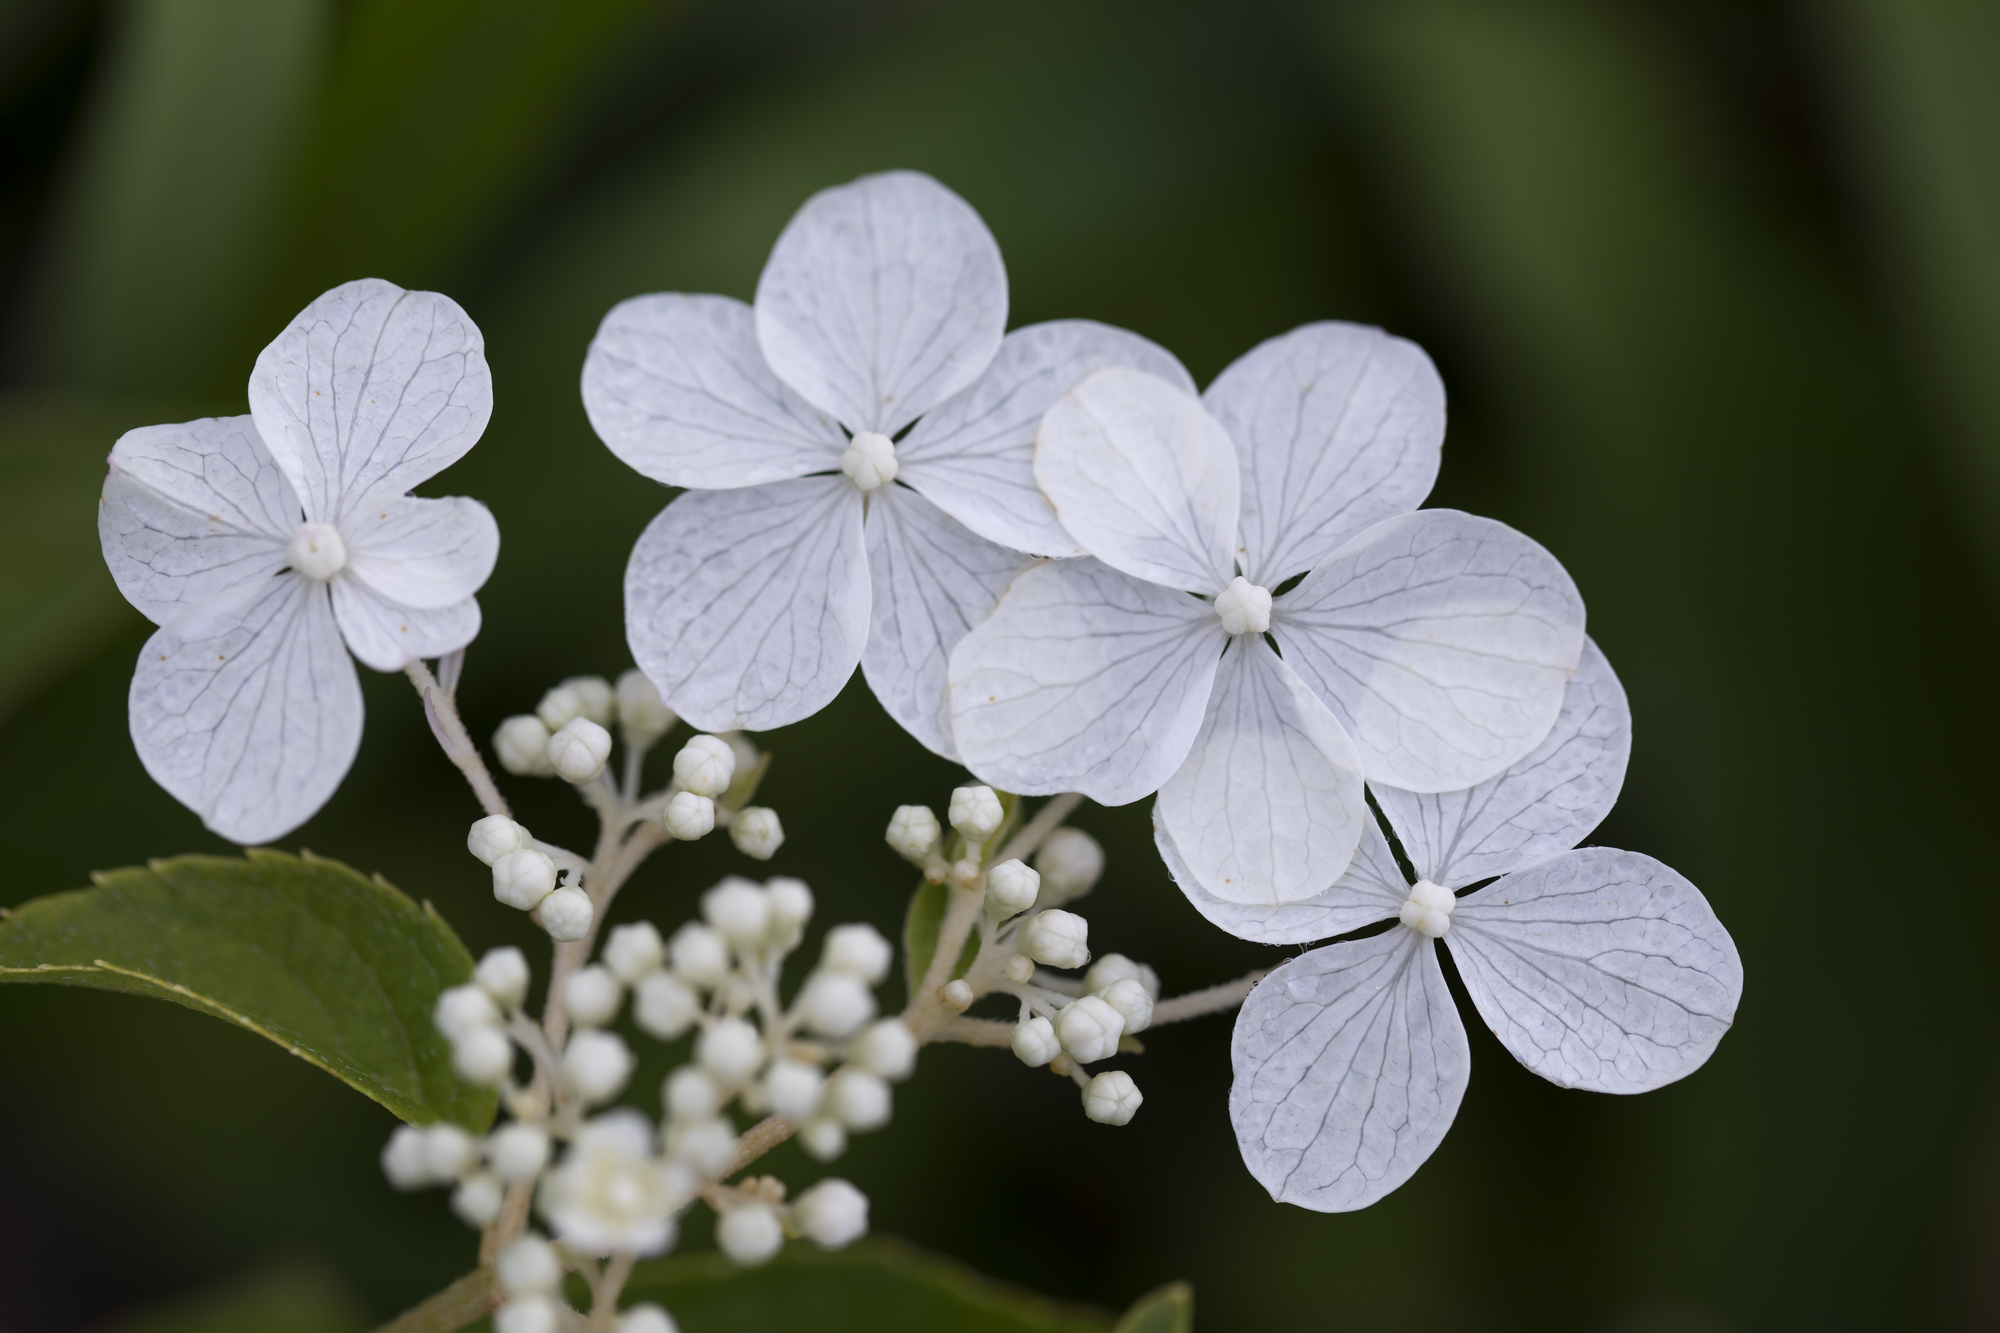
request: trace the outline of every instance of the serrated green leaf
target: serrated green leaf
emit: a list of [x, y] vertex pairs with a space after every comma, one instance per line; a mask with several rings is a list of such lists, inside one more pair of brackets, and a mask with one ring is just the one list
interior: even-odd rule
[[1186, 1282], [1176, 1282], [1160, 1288], [1140, 1298], [1126, 1313], [1116, 1326], [1115, 1333], [1192, 1333], [1194, 1308], [1192, 1288]]
[[78, 985], [163, 999], [236, 1023], [277, 1043], [415, 1124], [447, 1119], [480, 1131], [494, 1118], [496, 1095], [460, 1081], [451, 1070], [448, 1045], [432, 1026], [431, 1013], [439, 990], [469, 978], [473, 959], [429, 903], [420, 906], [384, 881], [321, 858], [254, 850], [245, 859], [192, 855], [98, 875], [95, 887], [36, 898], [0, 918], [0, 982]]
[[[906, 913], [903, 936], [907, 991], [914, 995], [933, 958], [949, 898], [948, 886], [927, 880], [913, 894]], [[979, 936], [975, 933], [969, 935], [953, 977], [963, 976], [975, 960], [979, 949]]]

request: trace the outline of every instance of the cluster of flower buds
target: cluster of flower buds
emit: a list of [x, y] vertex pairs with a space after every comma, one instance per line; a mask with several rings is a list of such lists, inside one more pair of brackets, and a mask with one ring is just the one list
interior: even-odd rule
[[491, 868], [494, 898], [505, 905], [530, 913], [556, 941], [584, 939], [593, 924], [595, 908], [582, 883], [583, 863], [572, 854], [550, 844], [538, 843], [526, 827], [502, 814], [476, 820], [468, 832], [467, 850]]

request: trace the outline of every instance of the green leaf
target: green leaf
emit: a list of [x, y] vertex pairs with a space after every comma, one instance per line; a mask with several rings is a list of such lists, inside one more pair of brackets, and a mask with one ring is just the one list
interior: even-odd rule
[[1194, 1304], [1192, 1288], [1186, 1282], [1176, 1282], [1160, 1288], [1140, 1298], [1117, 1324], [1115, 1333], [1192, 1333]]
[[94, 1333], [359, 1333], [371, 1325], [363, 1307], [338, 1275], [322, 1264], [300, 1260], [280, 1263], [95, 1328]]
[[0, 914], [0, 981], [78, 985], [163, 999], [236, 1023], [277, 1043], [416, 1124], [448, 1119], [480, 1131], [493, 1119], [497, 1095], [458, 1080], [451, 1068], [448, 1045], [430, 1023], [437, 993], [470, 977], [473, 959], [428, 902], [420, 907], [386, 882], [315, 857], [252, 850], [245, 859], [194, 855], [97, 875], [95, 888], [49, 895]]
[[[929, 967], [934, 954], [949, 899], [949, 888], [942, 883], [927, 881], [919, 886], [908, 906], [903, 934], [907, 990], [913, 996]], [[963, 976], [975, 960], [979, 949], [979, 938], [976, 932], [968, 936], [957, 967], [952, 974], [954, 978]]]

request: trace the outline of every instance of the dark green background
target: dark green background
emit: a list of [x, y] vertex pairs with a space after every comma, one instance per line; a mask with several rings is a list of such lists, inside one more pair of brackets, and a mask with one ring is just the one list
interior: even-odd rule
[[[1514, 522], [1566, 560], [1634, 703], [1638, 742], [1625, 799], [1598, 839], [1661, 856], [1701, 885], [1740, 944], [1749, 978], [1737, 1028], [1697, 1077], [1632, 1101], [1553, 1089], [1475, 1030], [1475, 1075], [1453, 1134], [1412, 1183], [1366, 1213], [1326, 1217], [1272, 1204], [1240, 1167], [1226, 1122], [1227, 1023], [1215, 1019], [1148, 1036], [1138, 1121], [1118, 1132], [1084, 1122], [1072, 1087], [996, 1052], [930, 1051], [888, 1131], [861, 1139], [840, 1166], [873, 1196], [876, 1225], [1051, 1295], [1118, 1307], [1172, 1277], [1194, 1281], [1201, 1329], [1712, 1331], [1993, 1327], [2000, 1318], [2000, 1086], [1997, 1081], [1995, 594], [2000, 575], [2000, 6], [1968, 0], [1287, 3], [658, 0], [0, 0], [0, 829], [7, 903], [84, 883], [89, 870], [219, 845], [143, 775], [125, 734], [124, 687], [147, 626], [114, 595], [91, 534], [100, 459], [123, 428], [241, 410], [254, 352], [321, 289], [364, 274], [451, 292], [485, 329], [498, 403], [483, 445], [426, 490], [487, 500], [507, 538], [462, 694], [477, 734], [569, 672], [624, 667], [618, 576], [632, 540], [666, 497], [595, 443], [576, 396], [583, 347], [613, 301], [654, 289], [749, 293], [776, 231], [813, 189], [894, 165], [932, 171], [984, 213], [1008, 259], [1015, 323], [1080, 314], [1132, 327], [1175, 349], [1203, 382], [1259, 339], [1324, 316], [1377, 322], [1428, 347], [1452, 394], [1446, 465], [1435, 499]], [[388, 1114], [258, 1039], [169, 1006], [47, 987], [0, 991], [0, 1329], [66, 1331], [270, 1260], [326, 1265], [383, 1316], [467, 1267], [472, 1242], [437, 1195], [395, 1196], [374, 1166]], [[943, 803], [955, 775], [901, 735], [858, 683], [820, 717], [775, 735], [767, 795], [791, 836], [772, 869], [806, 876], [832, 918], [897, 923], [912, 877], [879, 840], [895, 803]], [[474, 950], [525, 936], [461, 846], [474, 805], [431, 743], [405, 683], [371, 676], [363, 753], [338, 797], [292, 839], [433, 899]], [[1112, 857], [1089, 911], [1094, 945], [1141, 955], [1181, 990], [1280, 956], [1218, 935], [1178, 898], [1150, 849], [1143, 806], [1087, 814]], [[671, 923], [736, 856], [711, 843], [660, 857], [617, 909]], [[532, 785], [517, 797], [538, 832], [584, 836], [569, 794]], [[819, 1171], [790, 1148], [771, 1161], [796, 1186]]]

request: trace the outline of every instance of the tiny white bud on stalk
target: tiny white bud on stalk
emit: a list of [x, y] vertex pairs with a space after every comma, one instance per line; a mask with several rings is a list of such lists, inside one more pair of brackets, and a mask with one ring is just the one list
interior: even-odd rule
[[753, 1074], [763, 1060], [763, 1044], [756, 1028], [744, 1019], [726, 1018], [713, 1023], [698, 1037], [695, 1047], [695, 1058], [724, 1086], [736, 1085]]
[[434, 1184], [426, 1160], [424, 1130], [403, 1124], [396, 1129], [383, 1149], [379, 1159], [385, 1175], [394, 1189], [408, 1192]]
[[670, 1119], [677, 1121], [705, 1120], [714, 1116], [721, 1106], [722, 1094], [714, 1079], [700, 1067], [689, 1065], [678, 1068], [668, 1075], [663, 1084], [662, 1103]]
[[772, 1258], [782, 1246], [784, 1237], [781, 1222], [775, 1209], [759, 1200], [728, 1207], [717, 1222], [715, 1233], [718, 1246], [732, 1262], [745, 1267], [758, 1265]]
[[1120, 1014], [1123, 1021], [1123, 1032], [1127, 1034], [1136, 1033], [1148, 1027], [1152, 1020], [1154, 1000], [1137, 977], [1126, 977], [1115, 981], [1096, 996]]
[[781, 1059], [774, 1061], [765, 1078], [765, 1093], [772, 1112], [796, 1123], [803, 1123], [811, 1117], [818, 1107], [825, 1084], [825, 1076], [818, 1067], [799, 1061]]
[[770, 925], [770, 941], [781, 949], [788, 950], [796, 946], [813, 912], [814, 898], [808, 886], [802, 881], [792, 877], [778, 876], [768, 881], [766, 887], [771, 916]]
[[669, 1153], [690, 1165], [698, 1176], [704, 1178], [717, 1178], [725, 1171], [736, 1153], [737, 1135], [728, 1122], [720, 1117], [705, 1120], [679, 1123], [669, 1127], [666, 1146]]
[[590, 965], [571, 974], [565, 982], [562, 997], [564, 1010], [573, 1024], [580, 1028], [602, 1027], [615, 1019], [622, 1003], [623, 987], [617, 978], [604, 966]]
[[636, 668], [620, 674], [615, 689], [617, 715], [628, 744], [638, 749], [651, 746], [676, 724], [677, 717], [665, 704], [652, 681]]
[[1054, 1027], [1063, 1049], [1079, 1064], [1087, 1064], [1107, 1057], [1115, 1053], [1123, 1028], [1123, 1017], [1100, 997], [1084, 996], [1065, 1006], [1056, 1017]]
[[900, 468], [889, 436], [880, 433], [864, 431], [855, 434], [840, 460], [841, 470], [864, 492], [872, 492], [894, 480]]
[[792, 1205], [792, 1217], [797, 1228], [805, 1237], [824, 1249], [832, 1250], [843, 1248], [865, 1235], [868, 1228], [869, 1203], [865, 1195], [845, 1179], [829, 1178], [803, 1192]]
[[1034, 1016], [1017, 1025], [1012, 1035], [1011, 1044], [1012, 1050], [1021, 1061], [1031, 1067], [1040, 1067], [1048, 1064], [1061, 1053], [1061, 1047], [1053, 1026], [1046, 1017]]
[[587, 718], [577, 717], [565, 724], [552, 735], [548, 743], [548, 757], [557, 774], [573, 784], [583, 784], [595, 780], [605, 767], [612, 745], [612, 739], [607, 729]]
[[741, 953], [760, 947], [769, 933], [771, 922], [771, 905], [765, 890], [751, 881], [731, 875], [706, 892], [701, 899], [702, 915], [711, 927]]
[[1214, 606], [1226, 633], [1231, 635], [1262, 634], [1269, 630], [1272, 604], [1272, 592], [1238, 575], [1215, 599]]
[[507, 1081], [513, 1065], [514, 1055], [512, 1044], [500, 1028], [486, 1027], [470, 1030], [452, 1042], [452, 1058], [454, 1070], [465, 1080], [482, 1086], [499, 1087]]
[[498, 1176], [487, 1172], [481, 1172], [466, 1178], [452, 1195], [451, 1206], [455, 1214], [468, 1225], [475, 1228], [484, 1228], [497, 1218], [504, 1200], [505, 1186]]
[[840, 1121], [829, 1116], [820, 1116], [802, 1125], [797, 1136], [804, 1150], [817, 1161], [828, 1162], [836, 1159], [846, 1151], [848, 1139], [846, 1128]]
[[691, 1027], [700, 1009], [699, 997], [677, 978], [663, 972], [656, 972], [642, 979], [635, 991], [634, 1018], [640, 1029], [662, 1041], [676, 1040]]
[[886, 1079], [899, 1080], [908, 1077], [913, 1070], [918, 1048], [915, 1036], [900, 1018], [890, 1017], [873, 1023], [858, 1035], [849, 1046], [847, 1059], [862, 1068]]
[[525, 827], [505, 816], [487, 816], [470, 825], [467, 842], [468, 849], [477, 859], [490, 866], [504, 855], [532, 845], [532, 837]]
[[824, 1103], [828, 1112], [853, 1131], [864, 1132], [885, 1126], [891, 1118], [892, 1100], [889, 1085], [879, 1076], [849, 1065], [828, 1080]]
[[704, 989], [714, 988], [726, 978], [730, 969], [728, 948], [721, 936], [706, 926], [696, 923], [687, 923], [676, 932], [669, 942], [668, 951], [672, 971], [686, 983]]
[[940, 988], [940, 998], [947, 1007], [957, 1011], [962, 1012], [972, 1004], [976, 997], [969, 983], [962, 979], [953, 979]]
[[1088, 833], [1072, 827], [1055, 829], [1044, 841], [1035, 858], [1035, 866], [1042, 876], [1043, 897], [1046, 906], [1055, 906], [1088, 893], [1103, 873], [1105, 858], [1101, 845]]
[[1031, 980], [1035, 971], [1035, 962], [1025, 955], [1017, 954], [1008, 958], [1003, 965], [1003, 976], [1009, 981], [1019, 984], [1025, 984]]
[[536, 1125], [516, 1122], [507, 1125], [490, 1136], [487, 1147], [487, 1158], [494, 1172], [505, 1181], [513, 1182], [532, 1178], [540, 1173], [549, 1159], [550, 1142], [547, 1132]]
[[995, 916], [1010, 916], [1033, 907], [1040, 890], [1041, 876], [1019, 859], [1011, 859], [993, 867], [987, 872], [986, 891], [989, 908]]
[[887, 975], [893, 960], [893, 945], [871, 925], [863, 923], [837, 925], [829, 931], [823, 944], [820, 966], [824, 971], [851, 973], [860, 977], [870, 985], [879, 984]]
[[892, 850], [920, 866], [939, 842], [941, 828], [935, 815], [928, 807], [920, 805], [904, 805], [898, 807], [892, 817], [885, 837]]
[[664, 967], [665, 945], [656, 927], [650, 922], [641, 921], [613, 927], [602, 951], [603, 962], [613, 976], [627, 985], [636, 985], [649, 975]]
[[765, 807], [749, 806], [737, 812], [730, 826], [731, 840], [740, 852], [757, 860], [768, 860], [779, 850], [784, 840], [782, 825], [775, 810]]
[[530, 1296], [555, 1292], [563, 1280], [563, 1266], [555, 1249], [548, 1241], [531, 1234], [518, 1239], [501, 1252], [495, 1264], [495, 1272], [502, 1290], [512, 1297]]
[[1029, 957], [1047, 966], [1063, 969], [1080, 967], [1089, 961], [1086, 920], [1063, 910], [1046, 910], [1028, 919], [1020, 929], [1019, 946]]
[[673, 763], [674, 777], [682, 789], [700, 796], [714, 798], [725, 794], [733, 780], [736, 767], [736, 755], [727, 742], [714, 735], [700, 734], [690, 739], [675, 756]]
[[1087, 1083], [1081, 1095], [1086, 1116], [1095, 1122], [1118, 1126], [1128, 1124], [1144, 1100], [1130, 1075], [1119, 1069], [1098, 1074]]
[[425, 1169], [433, 1179], [441, 1181], [457, 1179], [468, 1171], [477, 1160], [477, 1146], [470, 1134], [456, 1125], [446, 1122], [428, 1127], [424, 1132], [423, 1148]]
[[546, 753], [551, 731], [535, 715], [518, 715], [505, 719], [492, 738], [493, 748], [503, 768], [510, 773], [520, 776], [553, 776], [554, 770]]
[[534, 909], [555, 889], [557, 874], [554, 862], [545, 853], [533, 848], [525, 848], [505, 854], [493, 864], [492, 871], [494, 897], [504, 905], [525, 911]]
[[713, 831], [715, 823], [715, 805], [710, 798], [686, 791], [673, 793], [662, 813], [662, 823], [667, 832], [679, 841], [696, 841]]
[[536, 715], [552, 733], [572, 721], [581, 718], [603, 727], [613, 722], [616, 708], [616, 694], [609, 682], [600, 676], [571, 677], [549, 690], [537, 706]]
[[501, 1012], [488, 994], [476, 985], [467, 984], [448, 988], [440, 993], [434, 1007], [433, 1022], [438, 1031], [453, 1041], [477, 1028], [498, 1026], [502, 1020]]
[[553, 940], [570, 941], [584, 938], [589, 932], [594, 916], [594, 908], [587, 894], [577, 887], [566, 887], [555, 890], [543, 900], [538, 909], [542, 926]]
[[849, 1036], [874, 1017], [877, 1011], [875, 998], [862, 978], [850, 972], [818, 971], [808, 978], [795, 1003], [804, 1026], [818, 1035], [837, 1039]]
[[571, 1035], [562, 1057], [561, 1068], [564, 1081], [585, 1105], [591, 1105], [610, 1100], [622, 1090], [631, 1075], [634, 1059], [624, 1040], [615, 1032], [587, 1029]]
[[665, 1309], [653, 1302], [627, 1308], [620, 1316], [614, 1333], [678, 1333], [678, 1326]]
[[561, 1326], [560, 1308], [552, 1297], [536, 1295], [510, 1301], [495, 1311], [492, 1319], [493, 1333], [559, 1333]]
[[948, 815], [949, 823], [972, 845], [982, 844], [996, 832], [1004, 818], [1004, 811], [998, 796], [990, 786], [977, 785], [957, 788], [952, 793]]
[[531, 978], [530, 970], [525, 956], [518, 947], [503, 946], [487, 951], [475, 969], [473, 981], [498, 1005], [510, 1009], [519, 1007], [525, 999]]
[[1420, 880], [1410, 889], [1408, 897], [1400, 909], [1399, 920], [1407, 927], [1431, 939], [1441, 938], [1449, 931], [1451, 914], [1456, 904], [1456, 895], [1450, 890], [1426, 880]]
[[1099, 994], [1119, 980], [1128, 978], [1138, 981], [1152, 998], [1157, 999], [1159, 992], [1159, 980], [1153, 969], [1122, 954], [1112, 953], [1101, 957], [1089, 969], [1084, 982], [1085, 994]]

